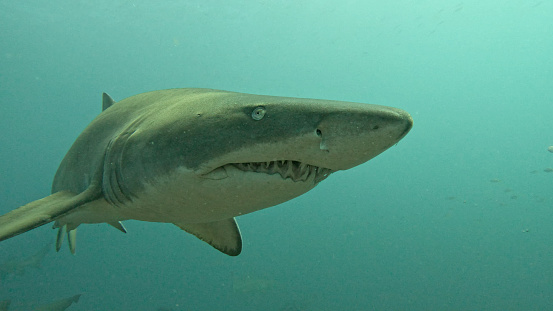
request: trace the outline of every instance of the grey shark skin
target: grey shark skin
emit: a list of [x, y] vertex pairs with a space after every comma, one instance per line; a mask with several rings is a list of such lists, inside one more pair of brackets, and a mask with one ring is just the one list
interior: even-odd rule
[[208, 89], [171, 89], [138, 94], [116, 103], [105, 93], [103, 101], [104, 111], [82, 132], [64, 158], [54, 178], [51, 196], [30, 203], [0, 217], [0, 241], [53, 221], [59, 229], [57, 244], [58, 251], [66, 229], [71, 251], [75, 251], [76, 229], [81, 223], [108, 223], [125, 232], [120, 221], [128, 219], [172, 223], [229, 255], [239, 255], [242, 245], [240, 233], [234, 217], [276, 205], [294, 198], [308, 191], [333, 172], [349, 169], [365, 162], [397, 143], [412, 128], [412, 117], [402, 110], [383, 106], [347, 102], [254, 95]]

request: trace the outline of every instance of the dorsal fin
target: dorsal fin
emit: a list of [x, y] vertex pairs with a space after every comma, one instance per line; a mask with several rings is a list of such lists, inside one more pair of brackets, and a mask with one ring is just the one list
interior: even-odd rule
[[104, 92], [102, 96], [102, 111], [103, 111], [110, 107], [114, 104], [116, 103], [111, 96]]

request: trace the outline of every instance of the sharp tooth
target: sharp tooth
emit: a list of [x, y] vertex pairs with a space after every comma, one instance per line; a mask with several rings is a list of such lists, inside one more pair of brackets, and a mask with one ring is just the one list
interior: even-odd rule
[[287, 165], [285, 173], [285, 176], [288, 177], [292, 178], [293, 176], [293, 165], [292, 161], [288, 160], [287, 162], [286, 160]]
[[292, 178], [294, 181], [298, 181], [301, 175], [300, 172], [300, 165], [301, 163], [294, 161], [293, 160], [292, 173]]
[[307, 170], [309, 170], [309, 165], [305, 164], [306, 163], [301, 163], [299, 167], [299, 172], [301, 177], [305, 172]]
[[282, 175], [281, 171], [282, 171], [281, 167], [279, 166], [279, 162], [277, 161], [275, 161], [273, 166], [272, 169], [273, 173], [280, 173], [278, 174]]
[[317, 177], [317, 171], [318, 167], [314, 166], [311, 166], [310, 171], [309, 170], [310, 174], [308, 175], [313, 176], [313, 179], [316, 179]]
[[270, 162], [263, 162], [260, 166], [259, 165], [258, 172], [269, 173], [270, 173]]
[[242, 163], [236, 163], [234, 164], [236, 168], [243, 171], [247, 169], [246, 168], [244, 164]]
[[324, 168], [320, 168], [314, 180], [314, 183], [318, 183], [323, 180], [327, 178], [331, 173], [332, 171], [329, 169]]
[[281, 176], [284, 180], [286, 177], [286, 172], [287, 168], [285, 164], [287, 162], [283, 161], [276, 162], [281, 164], [277, 166], [278, 170], [277, 171]]
[[268, 167], [268, 173], [271, 174], [272, 174], [276, 173], [278, 166], [277, 167], [276, 162], [272, 161], [271, 161], [269, 166]]
[[310, 174], [310, 166], [308, 165], [306, 165], [302, 167], [303, 171], [303, 173], [300, 169], [301, 176], [300, 174], [300, 180], [305, 181], [307, 180]]

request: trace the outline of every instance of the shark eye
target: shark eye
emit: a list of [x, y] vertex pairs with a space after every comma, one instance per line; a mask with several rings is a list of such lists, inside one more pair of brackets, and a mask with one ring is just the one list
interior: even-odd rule
[[260, 106], [258, 107], [257, 107], [253, 110], [251, 115], [253, 119], [257, 121], [262, 119], [264, 116], [266, 112], [265, 107], [261, 106]]

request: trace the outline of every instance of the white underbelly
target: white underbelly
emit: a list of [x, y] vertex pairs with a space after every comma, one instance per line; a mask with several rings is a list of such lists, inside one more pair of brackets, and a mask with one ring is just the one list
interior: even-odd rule
[[312, 189], [315, 185], [312, 180], [294, 182], [289, 179], [284, 179], [278, 174], [271, 175], [253, 172], [244, 172], [234, 168], [226, 168], [227, 177], [219, 180], [208, 179], [200, 177], [190, 170], [183, 168], [179, 168], [172, 173], [162, 178], [158, 178], [155, 183], [146, 185], [141, 193], [135, 193], [136, 197], [132, 201], [121, 206], [121, 215], [126, 219], [132, 219], [155, 222], [184, 223], [201, 223], [221, 220], [249, 213], [285, 202], [298, 196]]

